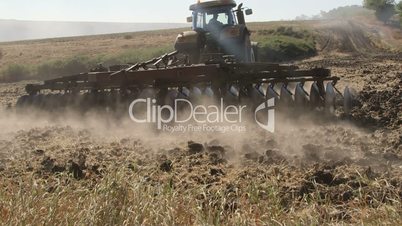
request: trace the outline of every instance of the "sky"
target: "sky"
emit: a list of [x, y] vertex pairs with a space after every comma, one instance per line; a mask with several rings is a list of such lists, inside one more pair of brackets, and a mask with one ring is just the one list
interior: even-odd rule
[[[80, 21], [103, 22], [148, 22], [185, 23], [186, 17], [190, 16], [189, 5], [195, 3], [197, 0], [0, 0], [0, 19], [36, 20], [41, 21]], [[244, 6], [253, 9], [254, 13], [246, 19], [249, 21], [261, 21], [284, 20], [293, 19], [303, 14], [309, 16], [319, 14], [321, 10], [328, 11], [339, 6], [354, 5], [361, 5], [364, 0], [244, 0], [237, 3], [244, 2]]]

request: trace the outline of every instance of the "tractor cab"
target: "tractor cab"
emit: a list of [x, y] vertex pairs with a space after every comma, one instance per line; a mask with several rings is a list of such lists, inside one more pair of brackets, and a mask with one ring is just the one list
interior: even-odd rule
[[252, 10], [248, 9], [244, 11], [243, 4], [237, 5], [235, 1], [231, 0], [216, 0], [212, 1], [199, 1], [189, 7], [192, 12], [192, 16], [187, 18], [187, 22], [192, 23], [192, 31], [184, 32], [177, 37], [175, 47], [178, 52], [186, 54], [189, 58], [189, 64], [193, 64], [202, 63], [208, 61], [219, 61], [226, 57], [230, 56], [238, 61], [247, 62], [252, 62], [255, 60], [250, 38], [250, 33], [246, 26], [244, 14], [248, 15], [252, 14]]
[[233, 10], [232, 9], [236, 4], [230, 5], [218, 5], [214, 7], [207, 7], [197, 4], [198, 5], [193, 5], [192, 10], [193, 10], [192, 17], [192, 24], [193, 30], [199, 30], [209, 32], [217, 32], [221, 31], [224, 27], [237, 25], [237, 19]]

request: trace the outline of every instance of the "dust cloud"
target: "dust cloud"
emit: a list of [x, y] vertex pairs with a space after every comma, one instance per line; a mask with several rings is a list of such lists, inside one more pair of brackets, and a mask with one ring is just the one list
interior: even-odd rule
[[[284, 114], [277, 114], [276, 123], [276, 132], [272, 134], [263, 130], [250, 118], [240, 125], [247, 129], [242, 132], [235, 131], [219, 132], [178, 132], [174, 133], [159, 131], [154, 124], [138, 124], [130, 120], [129, 115], [117, 118], [108, 114], [102, 114], [95, 112], [82, 113], [72, 112], [46, 113], [33, 110], [22, 113], [11, 110], [7, 111], [2, 110], [0, 114], [0, 140], [11, 142], [24, 142], [28, 140], [33, 149], [40, 147], [43, 140], [43, 134], [52, 133], [57, 143], [69, 143], [68, 133], [73, 133], [80, 141], [85, 143], [86, 139], [101, 143], [107, 142], [111, 143], [123, 140], [137, 140], [144, 144], [144, 148], [149, 152], [157, 153], [161, 150], [173, 149], [177, 148], [186, 150], [188, 142], [197, 142], [205, 147], [214, 146], [223, 147], [226, 151], [226, 159], [239, 166], [245, 157], [257, 160], [265, 156], [274, 155], [278, 161], [285, 161], [294, 165], [312, 164], [325, 161], [338, 161], [358, 163], [365, 165], [374, 163], [376, 156], [373, 152], [379, 155], [386, 147], [379, 142], [380, 138], [373, 135], [366, 131], [359, 129], [347, 121], [328, 119], [317, 120], [317, 116], [290, 117]], [[81, 133], [87, 135], [80, 138]]]

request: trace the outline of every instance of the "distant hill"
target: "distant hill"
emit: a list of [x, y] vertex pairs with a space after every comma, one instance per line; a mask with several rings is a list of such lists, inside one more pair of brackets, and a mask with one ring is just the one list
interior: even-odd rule
[[25, 40], [40, 39], [62, 37], [82, 36], [104, 34], [143, 31], [188, 27], [188, 24], [170, 23], [121, 23], [99, 22], [63, 22], [41, 21], [4, 20], [0, 20], [0, 42], [14, 41]]
[[333, 9], [327, 12], [323, 11], [319, 14], [311, 16], [304, 15], [298, 16], [294, 19], [297, 20], [312, 20], [333, 19], [352, 19], [357, 17], [364, 18], [374, 18], [374, 11], [372, 10], [367, 9], [362, 6], [356, 5], [353, 5], [349, 6], [344, 6]]
[[[144, 61], [174, 51], [174, 43], [179, 33], [189, 29], [189, 25], [185, 28], [167, 29], [151, 31], [129, 32], [88, 36], [57, 38], [11, 42], [0, 42], [0, 82], [11, 82], [23, 80], [40, 80], [75, 74], [89, 70], [101, 63], [105, 66], [116, 64], [135, 63]], [[371, 20], [368, 16], [363, 19], [332, 19], [292, 21], [258, 22], [248, 24], [252, 34], [252, 40], [258, 42], [260, 47], [259, 54], [261, 60], [270, 61], [283, 61], [287, 62], [313, 56], [349, 55], [374, 54], [386, 52], [402, 52], [402, 30], [386, 26], [373, 16]]]

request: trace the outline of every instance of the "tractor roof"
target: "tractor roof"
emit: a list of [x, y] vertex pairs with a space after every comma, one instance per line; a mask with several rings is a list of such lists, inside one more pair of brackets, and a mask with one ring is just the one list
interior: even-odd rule
[[200, 1], [197, 3], [190, 6], [190, 10], [193, 11], [201, 9], [207, 9], [219, 7], [223, 6], [227, 6], [236, 7], [237, 3], [233, 0], [214, 0], [212, 1]]

